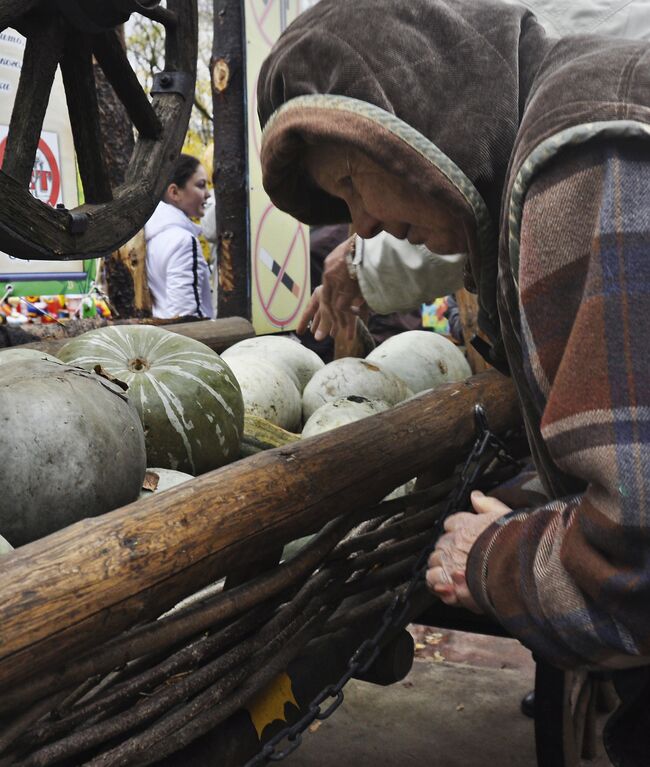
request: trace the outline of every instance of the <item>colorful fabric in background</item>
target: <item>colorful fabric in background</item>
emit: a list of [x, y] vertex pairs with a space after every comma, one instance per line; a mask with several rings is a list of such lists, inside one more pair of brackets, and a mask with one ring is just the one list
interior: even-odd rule
[[449, 321], [447, 315], [449, 307], [446, 297], [436, 299], [432, 304], [422, 304], [421, 309], [423, 328], [430, 329], [436, 332], [447, 336], [451, 336]]

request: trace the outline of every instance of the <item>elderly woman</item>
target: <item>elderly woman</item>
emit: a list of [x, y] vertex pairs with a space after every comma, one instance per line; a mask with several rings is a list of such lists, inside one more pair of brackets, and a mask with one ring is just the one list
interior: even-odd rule
[[[552, 503], [518, 513], [476, 493], [471, 499], [476, 513], [453, 516], [430, 561], [427, 583], [446, 602], [488, 612], [540, 656], [560, 667], [591, 666], [622, 669], [650, 662], [650, 349], [646, 322], [650, 305], [650, 44], [593, 37], [550, 40], [528, 10], [487, 0], [323, 0], [288, 28], [265, 64], [259, 80], [259, 112], [264, 131], [262, 158], [265, 188], [277, 206], [309, 224], [350, 221], [361, 238], [384, 232], [431, 250], [431, 259], [420, 265], [423, 280], [443, 272], [447, 281], [463, 282], [478, 292], [481, 328], [490, 340], [489, 357], [494, 365], [511, 373], [517, 386], [535, 461]], [[363, 295], [363, 284], [355, 284], [355, 256], [348, 254], [350, 270], [336, 296], [315, 297], [309, 312], [325, 332], [342, 323]]]

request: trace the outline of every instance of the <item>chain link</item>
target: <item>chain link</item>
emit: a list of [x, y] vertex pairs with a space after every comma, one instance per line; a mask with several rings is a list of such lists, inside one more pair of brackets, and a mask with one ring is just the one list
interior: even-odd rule
[[[490, 431], [484, 409], [481, 405], [476, 405], [474, 409], [477, 438], [459, 476], [458, 485], [450, 497], [444, 512], [434, 523], [431, 542], [423, 549], [413, 567], [409, 584], [403, 592], [397, 592], [383, 615], [381, 625], [374, 635], [359, 646], [348, 662], [345, 672], [337, 682], [326, 687], [312, 699], [305, 714], [294, 724], [285, 728], [270, 739], [258, 754], [247, 762], [245, 767], [256, 767], [269, 761], [278, 762], [284, 759], [301, 745], [303, 732], [316, 720], [322, 721], [328, 718], [340, 707], [344, 699], [343, 688], [353, 676], [364, 673], [373, 665], [381, 650], [381, 642], [390, 629], [403, 625], [410, 608], [411, 597], [423, 580], [429, 557], [444, 529], [445, 520], [458, 511], [468, 508], [470, 493], [495, 461], [518, 470], [521, 466], [509, 453], [503, 441]], [[323, 712], [320, 707], [329, 699], [335, 699]], [[288, 744], [281, 750], [276, 749], [285, 739]]]

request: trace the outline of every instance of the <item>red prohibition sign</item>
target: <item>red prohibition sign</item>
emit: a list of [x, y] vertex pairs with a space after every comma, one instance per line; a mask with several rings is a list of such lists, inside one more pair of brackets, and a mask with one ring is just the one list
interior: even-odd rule
[[266, 6], [259, 15], [255, 7], [263, 0], [249, 0], [249, 2], [254, 19], [262, 37], [269, 47], [271, 47], [275, 44], [275, 40], [270, 38], [266, 31], [265, 25], [269, 17], [271, 10], [284, 0], [266, 0]]
[[[280, 328], [284, 328], [294, 320], [299, 312], [305, 295], [308, 270], [308, 259], [309, 249], [302, 226], [296, 221], [296, 229], [285, 257], [279, 264], [279, 272], [275, 275], [276, 279], [268, 299], [265, 299], [261, 292], [259, 271], [261, 262], [260, 256], [261, 234], [266, 221], [271, 213], [277, 210], [271, 203], [267, 208], [261, 218], [257, 232], [255, 246], [254, 270], [256, 290], [263, 312], [272, 324]], [[296, 306], [288, 317], [279, 317], [273, 313], [271, 306], [281, 285], [286, 278], [289, 262], [300, 239], [303, 249], [303, 262], [305, 279], [299, 289]]]
[[[59, 168], [53, 153], [43, 138], [39, 139], [38, 148], [45, 157], [52, 173], [52, 185], [50, 195], [46, 203], [54, 207], [57, 203], [59, 196], [61, 180]], [[0, 167], [2, 166], [7, 142], [7, 136], [0, 141]]]

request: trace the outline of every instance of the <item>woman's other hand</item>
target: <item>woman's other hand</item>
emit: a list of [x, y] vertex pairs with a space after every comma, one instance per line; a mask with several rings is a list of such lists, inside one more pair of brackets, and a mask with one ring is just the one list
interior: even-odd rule
[[428, 588], [447, 605], [464, 607], [475, 612], [481, 612], [469, 591], [466, 580], [466, 566], [469, 553], [475, 542], [484, 531], [497, 520], [512, 510], [497, 499], [485, 495], [479, 491], [474, 491], [471, 495], [472, 505], [476, 513], [463, 512], [450, 516], [446, 521], [444, 526], [445, 532], [438, 541], [435, 549], [429, 558], [426, 579]]

